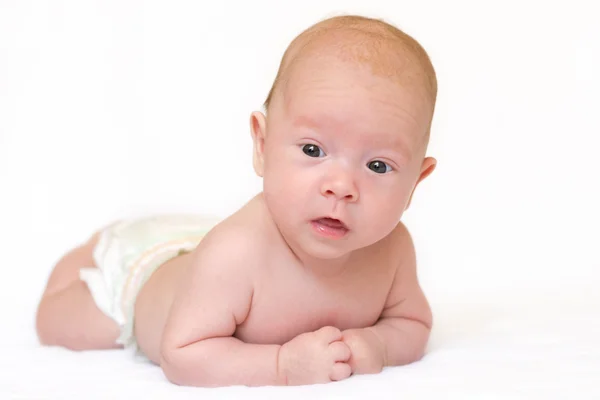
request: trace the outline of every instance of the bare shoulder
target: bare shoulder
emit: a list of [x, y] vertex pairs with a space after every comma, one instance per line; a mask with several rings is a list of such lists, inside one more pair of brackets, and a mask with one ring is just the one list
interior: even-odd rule
[[404, 223], [399, 222], [389, 235], [380, 242], [375, 250], [379, 253], [383, 252], [392, 263], [394, 268], [411, 268], [407, 264], [414, 263], [415, 255], [414, 244], [410, 233]]
[[243, 274], [252, 270], [254, 265], [260, 262], [265, 248], [263, 229], [259, 215], [253, 212], [254, 204], [250, 203], [214, 227], [203, 239], [194, 251], [191, 268], [215, 268], [227, 273]]
[[393, 283], [386, 304], [386, 308], [383, 315], [403, 317], [420, 321], [430, 328], [432, 318], [429, 304], [418, 281], [417, 270], [417, 263], [414, 242], [406, 226], [401, 221], [389, 236], [391, 257], [394, 263], [395, 271]]
[[233, 335], [237, 326], [245, 321], [250, 310], [255, 286], [255, 270], [261, 259], [260, 235], [256, 233], [254, 221], [246, 219], [248, 214], [242, 209], [213, 228], [202, 240], [191, 255], [190, 260], [175, 292], [173, 302], [163, 336], [163, 347], [168, 348], [178, 348], [211, 337], [225, 337]]
[[403, 222], [399, 222], [394, 229], [390, 235], [391, 238], [396, 246], [403, 250], [414, 247], [412, 238], [410, 232], [406, 226]]

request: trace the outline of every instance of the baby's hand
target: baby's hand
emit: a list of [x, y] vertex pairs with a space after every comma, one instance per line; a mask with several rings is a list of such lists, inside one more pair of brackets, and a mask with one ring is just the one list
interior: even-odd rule
[[279, 355], [279, 373], [285, 376], [288, 385], [298, 385], [322, 383], [341, 380], [350, 376], [351, 369], [347, 362], [351, 355], [349, 347], [342, 340], [342, 332], [335, 327], [327, 326], [313, 332], [301, 334], [282, 346]]
[[351, 368], [352, 374], [372, 374], [381, 372], [385, 364], [385, 350], [381, 342], [374, 333], [368, 329], [348, 329], [343, 332], [343, 340], [351, 350], [351, 358], [347, 361]]

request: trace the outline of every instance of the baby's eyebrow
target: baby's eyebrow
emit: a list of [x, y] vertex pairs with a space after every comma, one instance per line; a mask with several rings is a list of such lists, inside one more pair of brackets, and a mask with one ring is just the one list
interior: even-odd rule
[[322, 125], [312, 118], [305, 115], [300, 115], [293, 120], [293, 126], [297, 126], [306, 127], [313, 129], [316, 129], [322, 127]]
[[[379, 147], [394, 151], [398, 153], [402, 157], [403, 161], [410, 161], [412, 152], [410, 147], [407, 145], [406, 140], [401, 134], [393, 134], [383, 133], [379, 134], [374, 132], [369, 135], [367, 143], [373, 147], [379, 146]], [[320, 131], [327, 124], [307, 115], [300, 115], [293, 119], [292, 125], [296, 127], [305, 127], [316, 131]]]
[[[400, 134], [394, 134], [392, 139], [385, 140], [386, 142], [383, 147], [387, 148], [398, 153], [402, 157], [402, 161], [406, 161], [407, 162], [411, 160], [412, 156], [412, 152], [410, 148], [407, 144], [405, 139], [402, 138]], [[378, 141], [372, 141], [375, 145]]]

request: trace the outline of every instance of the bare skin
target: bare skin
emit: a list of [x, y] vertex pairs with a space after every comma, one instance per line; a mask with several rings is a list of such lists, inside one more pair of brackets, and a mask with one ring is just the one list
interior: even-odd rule
[[[431, 99], [419, 85], [420, 72], [407, 69], [411, 84], [403, 87], [404, 80], [389, 79], [370, 65], [357, 64], [343, 52], [320, 51], [314, 57], [302, 56], [285, 76], [285, 85], [270, 95], [269, 118], [257, 111], [250, 116], [255, 172], [264, 179], [263, 191], [206, 235], [194, 251], [165, 263], [152, 276], [136, 298], [134, 333], [142, 351], [162, 368], [167, 378], [176, 384], [198, 386], [311, 384], [342, 380], [353, 374], [376, 373], [386, 366], [404, 365], [418, 360], [423, 356], [432, 324], [431, 310], [417, 280], [414, 246], [406, 227], [399, 221], [410, 203], [417, 185], [435, 169], [436, 159], [424, 156], [432, 112]], [[96, 235], [89, 242], [68, 254], [55, 268], [38, 310], [37, 328], [41, 343], [77, 349], [111, 348], [120, 329], [96, 308], [89, 292], [77, 276], [79, 268], [91, 266]], [[337, 30], [335, 44], [344, 39]], [[348, 44], [354, 46], [355, 32]], [[356, 46], [365, 46], [361, 38]]]
[[[273, 243], [282, 240], [275, 228], [261, 220], [266, 212], [262, 196], [258, 195], [222, 225], [214, 235], [226, 235], [228, 227], [240, 224], [255, 227], [254, 233], [257, 238], [252, 244], [253, 251], [268, 253], [268, 258], [261, 257], [250, 265], [236, 265], [233, 274], [247, 273], [251, 275], [252, 297], [244, 300], [249, 301], [247, 314], [243, 321], [238, 322], [233, 336], [247, 343], [266, 344], [284, 344], [301, 333], [314, 331], [324, 326], [335, 326], [342, 330], [374, 324], [382, 311], [395, 269], [393, 265], [379, 265], [378, 260], [371, 258], [375, 271], [362, 268], [359, 260], [329, 277], [319, 277], [302, 268], [289, 251], [285, 251], [285, 246], [278, 246]], [[145, 332], [162, 332], [168, 316], [169, 306], [181, 283], [181, 277], [188, 278], [190, 273], [185, 269], [199, 257], [192, 253], [173, 259], [157, 271], [139, 295], [136, 305], [136, 335], [144, 352], [156, 362], [160, 363], [160, 335], [150, 335]], [[365, 249], [364, 257], [369, 257], [368, 253], [379, 250], [385, 245], [380, 243], [371, 250]], [[200, 245], [196, 251], [201, 253], [204, 246]], [[364, 285], [367, 278], [372, 284]], [[244, 272], [249, 266], [253, 271]], [[280, 250], [273, 254], [272, 248]]]
[[[424, 343], [432, 320], [427, 301], [418, 287], [413, 262], [403, 262], [403, 248], [412, 246], [409, 235], [401, 223], [388, 238], [362, 250], [351, 263], [326, 275], [317, 275], [302, 267], [291, 253], [275, 243], [283, 240], [274, 226], [269, 223], [263, 197], [259, 195], [221, 224], [192, 252], [170, 260], [157, 270], [141, 291], [136, 301], [135, 334], [141, 349], [153, 362], [167, 368], [166, 375], [175, 383], [214, 386], [241, 383], [250, 385], [263, 384], [302, 384], [344, 379], [352, 373], [376, 373], [384, 367], [387, 356], [383, 353], [372, 355], [358, 332], [377, 323], [385, 312], [394, 309], [394, 315], [410, 318], [422, 317], [412, 328], [422, 332], [419, 336]], [[94, 235], [89, 242], [72, 252], [58, 263], [41, 302], [38, 317], [38, 330], [42, 342], [51, 345], [60, 345], [77, 350], [114, 348], [119, 326], [96, 308], [87, 287], [75, 276], [80, 267], [92, 265], [91, 253], [98, 235]], [[238, 360], [238, 368], [219, 377], [205, 375], [208, 371], [201, 368], [188, 370], [197, 375], [194, 383], [173, 374], [163, 352], [216, 337], [225, 338], [230, 336], [246, 344], [258, 344], [255, 354], [258, 359], [263, 359], [271, 346], [281, 358], [281, 345], [294, 348], [294, 340], [304, 339], [310, 343], [327, 342], [340, 345], [332, 349], [333, 357], [321, 370], [315, 369], [314, 359], [322, 358], [324, 350], [319, 349], [307, 367], [298, 360], [307, 359], [305, 343], [293, 350], [298, 354], [290, 355], [291, 372], [273, 359], [273, 364], [264, 370], [259, 382], [244, 381], [259, 362], [255, 357]], [[225, 279], [243, 275], [245, 290], [228, 290], [227, 286], [216, 286], [212, 280], [202, 287], [193, 286], [200, 297], [215, 300], [226, 296], [233, 308], [215, 306], [209, 313], [220, 315], [207, 324], [201, 311], [192, 312], [179, 304], [179, 313], [171, 310], [175, 302], [188, 298], [184, 291], [201, 269]], [[227, 236], [229, 246], [243, 250], [235, 258], [253, 257], [256, 261], [248, 264], [234, 262], [224, 272], [219, 265], [201, 264], [202, 252], [211, 252], [210, 241]], [[251, 237], [238, 230], [240, 226], [253, 227], [252, 237], [257, 239], [247, 244], [231, 242], [232, 237], [242, 239]], [[232, 361], [222, 355], [209, 366], [214, 370], [219, 361], [225, 370]], [[64, 334], [46, 340], [47, 336], [59, 323]], [[58, 313], [50, 313], [62, 293], [64, 301], [60, 306], [61, 320]], [[231, 325], [231, 314], [242, 309], [240, 320]], [[307, 332], [320, 332], [322, 336], [308, 339], [301, 337]], [[215, 330], [207, 338], [204, 332], [206, 324]], [[59, 274], [65, 271], [62, 287], [57, 286]], [[398, 296], [402, 296], [401, 307], [397, 307]], [[417, 352], [412, 357], [417, 360], [422, 355]], [[310, 371], [294, 371], [293, 366]], [[398, 276], [409, 278], [398, 283]], [[283, 250], [273, 254], [273, 247]]]

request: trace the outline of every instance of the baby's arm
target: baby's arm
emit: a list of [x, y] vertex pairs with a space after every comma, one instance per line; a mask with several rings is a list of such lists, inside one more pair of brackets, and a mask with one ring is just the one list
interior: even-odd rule
[[361, 329], [351, 329], [343, 332], [345, 342], [351, 348], [352, 354], [350, 362], [353, 374], [380, 372], [383, 367], [408, 364], [419, 360], [423, 357], [430, 333], [432, 322], [432, 316], [430, 307], [418, 283], [414, 245], [407, 230], [402, 225], [401, 240], [402, 261], [398, 266], [390, 292], [386, 301], [385, 307], [378, 321], [374, 326]]
[[253, 292], [249, 261], [253, 259], [248, 237], [234, 234], [225, 239], [220, 232], [215, 235], [211, 232], [201, 243], [175, 297], [163, 335], [161, 349], [161, 366], [167, 378], [174, 383], [187, 386], [274, 385], [286, 383], [278, 374], [278, 354], [281, 346], [246, 344], [233, 336], [236, 326], [245, 320], [250, 310]]
[[283, 345], [270, 345], [248, 344], [232, 336], [237, 326], [244, 322], [250, 311], [253, 294], [253, 273], [262, 259], [251, 239], [251, 233], [228, 232], [225, 239], [221, 231], [214, 235], [213, 231], [201, 242], [173, 302], [163, 335], [161, 347], [161, 366], [167, 378], [173, 383], [189, 386], [218, 386], [241, 385], [251, 386], [274, 385], [295, 385], [330, 382], [347, 378], [352, 371], [347, 362], [350, 357], [350, 350], [342, 340], [342, 332], [334, 327], [324, 327], [314, 332], [302, 333]]

